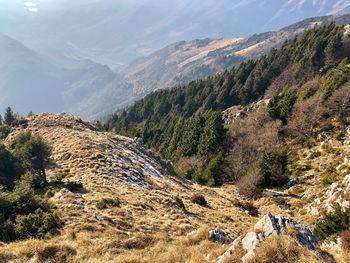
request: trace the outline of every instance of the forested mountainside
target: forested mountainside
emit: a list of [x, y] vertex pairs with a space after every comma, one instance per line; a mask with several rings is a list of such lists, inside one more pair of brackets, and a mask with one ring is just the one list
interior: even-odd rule
[[242, 62], [251, 59], [257, 59], [261, 56], [269, 53], [271, 49], [280, 47], [286, 39], [291, 39], [309, 29], [334, 21], [339, 25], [350, 24], [350, 14], [342, 14], [344, 15], [316, 17], [309, 18], [281, 29], [278, 31], [255, 34], [244, 38], [222, 39], [199, 39], [187, 42], [183, 41], [172, 44], [143, 58], [140, 58], [117, 69], [117, 72], [133, 85], [135, 94], [144, 94], [159, 89], [185, 85], [191, 81], [205, 78], [232, 68], [234, 66], [238, 66]]
[[[255, 61], [251, 60], [243, 63], [238, 67], [206, 79], [192, 82], [187, 86], [153, 92], [127, 109], [112, 116], [105, 125], [106, 129], [131, 136], [141, 136], [146, 144], [160, 152], [162, 156], [176, 163], [177, 169], [184, 171], [187, 178], [211, 185], [219, 185], [223, 181], [237, 181], [253, 169], [258, 167], [263, 170], [265, 185], [277, 185], [285, 183], [286, 164], [288, 160], [288, 141], [309, 143], [314, 138], [316, 129], [320, 129], [336, 116], [342, 122], [349, 112], [349, 73], [348, 60], [350, 53], [348, 31], [332, 22], [331, 24], [312, 29], [304, 33], [301, 37], [286, 41], [279, 49], [273, 49], [270, 54]], [[246, 118], [234, 122], [224, 127], [221, 112], [235, 105], [240, 105]], [[251, 103], [264, 98], [264, 103], [252, 110]], [[272, 163], [264, 165], [264, 160]], [[226, 168], [222, 176], [224, 164]]]
[[[36, 113], [45, 112], [66, 112], [77, 115], [88, 120], [93, 120], [109, 116], [116, 110], [127, 106], [154, 90], [187, 84], [193, 80], [202, 79], [238, 65], [243, 61], [250, 59], [256, 59], [262, 55], [267, 53], [274, 47], [279, 47], [285, 39], [292, 38], [308, 29], [334, 20], [339, 23], [350, 23], [350, 14], [312, 18], [305, 20], [276, 32], [269, 32], [251, 36], [247, 38], [225, 39], [201, 39], [188, 42], [176, 43], [156, 52], [145, 58], [141, 58], [114, 71], [109, 67], [70, 53], [51, 52], [47, 54], [39, 52], [14, 39], [0, 34], [1, 72], [0, 90], [2, 94], [0, 105], [4, 108], [9, 105], [13, 106], [22, 113], [26, 113], [31, 110]], [[42, 100], [43, 95], [46, 99]]]

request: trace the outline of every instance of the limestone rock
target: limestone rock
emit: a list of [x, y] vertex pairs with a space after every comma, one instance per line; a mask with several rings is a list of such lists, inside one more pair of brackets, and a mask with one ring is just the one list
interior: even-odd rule
[[239, 243], [239, 239], [236, 239], [228, 249], [225, 253], [218, 258], [217, 263], [223, 263], [226, 259], [232, 255], [237, 247], [238, 247]]
[[256, 231], [262, 231], [265, 237], [266, 237], [272, 234], [278, 234], [278, 230], [275, 219], [271, 213], [270, 212], [257, 222], [253, 229]]
[[242, 262], [244, 263], [255, 255], [255, 252], [254, 251], [250, 251], [246, 254], [244, 254], [246, 255], [242, 257]]
[[216, 229], [209, 231], [209, 238], [213, 240], [214, 242], [225, 243], [225, 241], [229, 241], [231, 244], [233, 241], [233, 240], [229, 235], [228, 233], [220, 229]]
[[350, 193], [350, 174], [348, 174], [348, 176], [347, 174], [342, 182], [343, 186], [345, 187], [345, 191], [348, 193]]
[[242, 243], [242, 247], [249, 252], [254, 250], [261, 245], [261, 241], [258, 234], [255, 232], [248, 232], [244, 238], [243, 237]]
[[133, 143], [137, 143], [136, 144], [143, 147], [144, 145], [143, 139], [139, 137], [135, 137], [133, 141], [135, 142]]

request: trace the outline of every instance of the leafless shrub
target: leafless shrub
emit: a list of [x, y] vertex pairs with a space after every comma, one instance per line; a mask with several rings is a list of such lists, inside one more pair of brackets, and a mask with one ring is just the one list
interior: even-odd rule
[[259, 168], [255, 168], [246, 175], [241, 178], [237, 183], [236, 185], [238, 188], [240, 194], [248, 198], [254, 198], [258, 196], [262, 193], [262, 190], [261, 185], [264, 177], [263, 174], [262, 170]]

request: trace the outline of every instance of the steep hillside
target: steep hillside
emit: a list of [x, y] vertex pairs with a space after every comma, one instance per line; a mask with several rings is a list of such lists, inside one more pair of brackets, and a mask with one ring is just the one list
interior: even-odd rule
[[[48, 234], [42, 239], [33, 239], [8, 243], [0, 243], [0, 257], [3, 262], [100, 262], [215, 262], [241, 262], [242, 257], [246, 258], [243, 262], [272, 262], [263, 260], [270, 253], [275, 253], [277, 262], [302, 262], [306, 258], [312, 263], [331, 262], [333, 256], [337, 263], [346, 262], [350, 255], [339, 251], [339, 244], [331, 247], [326, 243], [318, 247], [313, 233], [298, 222], [314, 227], [320, 216], [314, 209], [330, 211], [339, 203], [345, 208], [349, 206], [349, 176], [345, 176], [348, 168], [343, 169], [348, 165], [350, 133], [348, 128], [341, 143], [323, 139], [309, 150], [301, 149], [297, 154], [300, 158], [296, 167], [303, 167], [314, 151], [320, 151], [321, 155], [313, 159], [306, 176], [304, 180], [294, 181], [290, 189], [275, 191], [278, 198], [270, 196], [272, 190], [252, 203], [243, 201], [235, 186], [229, 185], [213, 188], [197, 185], [173, 175], [171, 164], [162, 160], [144, 148], [140, 140], [134, 140], [107, 132], [99, 132], [87, 123], [76, 117], [63, 114], [43, 114], [28, 118], [7, 137], [6, 144], [22, 131], [30, 131], [41, 135], [53, 147], [52, 162], [47, 172], [49, 184], [46, 188], [55, 193], [50, 199], [63, 223], [56, 234]], [[320, 184], [324, 176], [322, 167], [329, 164], [329, 159], [339, 163], [339, 183], [330, 187]], [[116, 207], [97, 208], [103, 198], [117, 200], [121, 203]], [[206, 206], [191, 202], [194, 194], [202, 194], [207, 202]], [[277, 216], [275, 220], [283, 220], [284, 224], [269, 223], [270, 212]], [[253, 232], [248, 231], [256, 231], [260, 236], [257, 244], [251, 237]], [[329, 148], [320, 147], [325, 144], [331, 144], [334, 153], [328, 152]], [[63, 180], [70, 189], [60, 187], [59, 180]], [[311, 242], [298, 238], [298, 233], [309, 238]], [[312, 196], [321, 196], [323, 192], [327, 194], [316, 200]], [[277, 234], [286, 233], [290, 234], [270, 236], [273, 231]], [[297, 233], [290, 230], [294, 226]], [[313, 212], [308, 212], [311, 206]]]
[[250, 59], [256, 59], [265, 54], [269, 53], [271, 49], [280, 47], [285, 40], [291, 39], [316, 26], [329, 23], [330, 21], [334, 20], [341, 25], [350, 23], [350, 14], [345, 15], [318, 17], [307, 19], [274, 32], [268, 32], [254, 35], [245, 38], [227, 39], [206, 39], [175, 43], [144, 58], [138, 59], [118, 69], [118, 73], [133, 84], [135, 93], [148, 93], [154, 90], [171, 87], [185, 85], [194, 80], [202, 79], [220, 72], [231, 69], [233, 66], [237, 66], [243, 61]]
[[[51, 200], [57, 206], [57, 210], [64, 223], [59, 235], [45, 240], [33, 240], [0, 246], [0, 259], [7, 260], [16, 259], [26, 261], [33, 257], [37, 258], [39, 253], [49, 247], [55, 247], [63, 253], [67, 246], [77, 253], [75, 257], [78, 262], [118, 262], [130, 254], [135, 257], [133, 249], [144, 251], [160, 242], [170, 242], [204, 225], [229, 229], [233, 237], [251, 225], [256, 219], [246, 214], [243, 210], [232, 206], [235, 195], [231, 189], [209, 189], [191, 183], [173, 175], [171, 165], [157, 157], [133, 140], [107, 132], [99, 132], [79, 118], [63, 114], [42, 114], [28, 119], [22, 127], [17, 127], [5, 140], [10, 142], [20, 131], [27, 130], [39, 134], [51, 144], [53, 149], [51, 166], [47, 172], [49, 182], [60, 180], [82, 184], [82, 188], [72, 192], [66, 189], [60, 189]], [[103, 198], [120, 199], [120, 208], [98, 210], [95, 205]], [[190, 199], [194, 193], [203, 193], [208, 202], [208, 206], [204, 207], [191, 203]], [[176, 195], [183, 200], [186, 210], [182, 209], [176, 201]], [[212, 243], [213, 247], [218, 251], [222, 251], [221, 247]], [[72, 232], [75, 236], [73, 240], [67, 240]], [[229, 226], [226, 222], [237, 222]], [[146, 258], [153, 259], [150, 253]], [[56, 189], [55, 183], [50, 188]]]

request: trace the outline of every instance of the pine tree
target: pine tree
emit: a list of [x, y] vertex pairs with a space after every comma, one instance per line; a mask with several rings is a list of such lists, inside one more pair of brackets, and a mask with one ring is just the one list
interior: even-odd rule
[[5, 111], [4, 120], [3, 122], [5, 122], [3, 123], [9, 126], [11, 126], [15, 119], [15, 117], [11, 108], [12, 107], [7, 107]]

